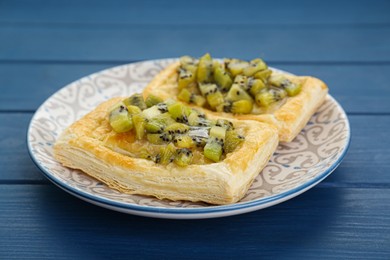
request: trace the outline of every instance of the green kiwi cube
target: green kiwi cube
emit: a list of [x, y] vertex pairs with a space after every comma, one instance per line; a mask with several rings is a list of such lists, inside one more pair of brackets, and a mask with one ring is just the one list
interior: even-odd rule
[[226, 133], [226, 135], [224, 145], [224, 149], [225, 153], [230, 153], [234, 151], [237, 147], [238, 145], [244, 141], [244, 137], [236, 133], [236, 131], [232, 130], [228, 130]]
[[206, 104], [206, 100], [203, 96], [194, 94], [193, 93], [191, 102], [195, 104], [200, 107], [202, 107]]
[[189, 135], [183, 134], [178, 134], [180, 135], [175, 135], [173, 139], [174, 144], [178, 147], [183, 148], [191, 148], [196, 146], [194, 145], [196, 145], [194, 141]]
[[219, 141], [224, 142], [226, 133], [226, 128], [225, 128], [221, 126], [212, 126], [210, 130], [210, 136], [215, 138]]
[[188, 122], [188, 116], [190, 115], [191, 111], [192, 110], [188, 107], [179, 102], [177, 102], [168, 106], [168, 113], [170, 113], [171, 117], [177, 121], [180, 122]]
[[136, 134], [136, 138], [139, 140], [143, 139], [143, 138], [145, 134], [145, 129], [146, 119], [140, 114], [136, 114], [132, 116], [132, 118]]
[[227, 94], [226, 98], [229, 100], [235, 102], [233, 101], [244, 100], [253, 101], [253, 100], [249, 94], [242, 88], [238, 85], [239, 84], [234, 83], [231, 88]]
[[109, 122], [111, 126], [115, 132], [120, 133], [126, 132], [132, 129], [133, 128], [133, 124], [131, 116], [128, 112], [127, 108], [123, 102], [119, 102], [119, 103], [113, 106], [109, 114]]
[[257, 93], [258, 93], [265, 88], [266, 88], [266, 86], [262, 80], [253, 78], [249, 78], [247, 83], [248, 85], [249, 91], [252, 96], [255, 97]]
[[232, 103], [232, 105], [231, 112], [237, 114], [247, 114], [251, 113], [251, 112], [253, 108], [253, 101], [245, 100], [239, 100]]
[[272, 103], [276, 102], [276, 101], [275, 97], [273, 93], [269, 91], [264, 91], [257, 94], [255, 99], [257, 104], [262, 107], [266, 107], [265, 108], [269, 107]]
[[143, 118], [144, 116], [146, 119], [150, 119], [158, 116], [162, 114], [158, 106], [153, 106], [151, 107], [146, 109], [142, 111]]
[[150, 94], [149, 94], [145, 101], [146, 106], [149, 108], [162, 102], [164, 101], [160, 98], [154, 95]]
[[231, 74], [234, 77], [238, 75], [243, 73], [243, 71], [249, 64], [248, 62], [237, 59], [230, 59], [232, 60], [228, 60], [224, 62], [227, 63], [227, 68], [228, 70]]
[[182, 68], [179, 68], [178, 83], [178, 89], [180, 90], [186, 87], [190, 84], [196, 81], [196, 76], [195, 72], [191, 71], [188, 69], [186, 70]]
[[165, 132], [171, 134], [182, 134], [188, 132], [190, 128], [188, 125], [181, 123], [173, 123], [165, 128]]
[[254, 78], [262, 80], [264, 82], [268, 81], [269, 77], [271, 76], [272, 72], [270, 69], [265, 69], [267, 70], [263, 70], [258, 72], [253, 75]]
[[203, 152], [205, 157], [215, 162], [219, 162], [221, 158], [223, 150], [222, 144], [218, 142], [214, 139], [212, 138], [205, 144]]
[[198, 82], [203, 83], [212, 81], [213, 63], [211, 56], [207, 53], [199, 59], [198, 67], [196, 77]]
[[128, 106], [131, 105], [139, 107], [142, 110], [146, 109], [147, 107], [142, 96], [143, 95], [136, 93], [138, 94], [134, 94], [123, 101], [127, 107]]
[[235, 129], [234, 128], [233, 123], [231, 121], [224, 119], [217, 119], [216, 124], [214, 125], [219, 126], [225, 128], [227, 130]]
[[132, 105], [128, 105], [127, 108], [130, 115], [138, 114], [142, 112], [142, 111], [139, 107]]
[[255, 59], [251, 61], [250, 61], [249, 65], [243, 69], [243, 74], [247, 76], [252, 76], [258, 72], [263, 70], [267, 69], [267, 66], [265, 62], [261, 59]]
[[166, 146], [161, 148], [160, 151], [160, 163], [164, 165], [168, 164], [174, 160], [175, 156], [176, 150], [175, 146], [171, 143]]
[[175, 150], [174, 163], [179, 166], [184, 167], [191, 164], [193, 158], [193, 154], [192, 151], [186, 148], [182, 148], [180, 149]]
[[227, 92], [230, 88], [232, 84], [232, 80], [230, 76], [222, 66], [219, 62], [215, 62], [214, 65], [213, 71], [214, 75], [214, 79], [215, 81], [222, 90], [222, 91]]
[[188, 89], [184, 88], [182, 89], [181, 89], [178, 95], [178, 99], [184, 102], [189, 103], [190, 103], [191, 99], [191, 96], [192, 94]]
[[224, 102], [224, 98], [222, 93], [219, 91], [215, 91], [217, 92], [209, 93], [206, 97], [206, 99], [210, 107], [214, 109], [219, 105], [223, 103]]

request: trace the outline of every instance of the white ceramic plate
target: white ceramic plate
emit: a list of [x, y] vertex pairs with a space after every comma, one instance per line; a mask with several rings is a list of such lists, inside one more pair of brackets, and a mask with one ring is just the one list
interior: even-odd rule
[[139, 62], [112, 68], [85, 77], [66, 86], [54, 94], [41, 105], [31, 120], [27, 135], [29, 151], [32, 159], [48, 179], [64, 190], [80, 198], [103, 207], [126, 213], [152, 217], [186, 219], [220, 217], [244, 213], [268, 207], [290, 199], [302, 193], [322, 181], [339, 165], [345, 154], [349, 145], [350, 137], [350, 129], [348, 120], [343, 108], [329, 95], [325, 102], [295, 140], [290, 143], [281, 143], [268, 164], [258, 176], [244, 198], [238, 203], [221, 206], [213, 206], [202, 203], [182, 202], [174, 202], [166, 200], [159, 200], [151, 197], [123, 194], [109, 187], [79, 171], [66, 168], [54, 161], [52, 147], [56, 139], [65, 128], [104, 101], [114, 96], [127, 96], [137, 92], [141, 92], [146, 85], [160, 70], [173, 61], [172, 59]]

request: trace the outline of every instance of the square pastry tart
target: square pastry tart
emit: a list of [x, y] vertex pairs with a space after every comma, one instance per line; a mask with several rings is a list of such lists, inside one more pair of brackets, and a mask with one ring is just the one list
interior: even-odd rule
[[[125, 193], [154, 196], [160, 199], [199, 201], [215, 204], [226, 204], [238, 202], [246, 193], [255, 178], [267, 164], [278, 143], [278, 131], [275, 126], [251, 120], [239, 120], [232, 118], [227, 119], [207, 111], [197, 110], [172, 99], [164, 101], [156, 96], [148, 96], [145, 100], [139, 93], [129, 97], [119, 97], [108, 100], [67, 128], [58, 139], [54, 146], [54, 157], [66, 167], [81, 170], [112, 188]], [[177, 63], [164, 72], [176, 79]]]
[[246, 61], [235, 59], [214, 60], [207, 54], [199, 59], [187, 56], [181, 57], [180, 61], [174, 62], [161, 71], [144, 90], [144, 96], [152, 94], [164, 99], [173, 97], [214, 115], [242, 120], [252, 120], [269, 123], [277, 127], [280, 141], [285, 142], [290, 142], [296, 137], [325, 99], [329, 88], [319, 79], [308, 76], [296, 76], [270, 69], [263, 60], [257, 59]]

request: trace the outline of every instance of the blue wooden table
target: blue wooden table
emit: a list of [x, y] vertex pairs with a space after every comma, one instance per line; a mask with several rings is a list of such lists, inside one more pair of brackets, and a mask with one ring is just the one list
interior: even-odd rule
[[[1, 0], [0, 5], [0, 254], [0, 259], [44, 259], [181, 258], [321, 259], [325, 258], [344, 259], [390, 259], [390, 15], [390, 2], [370, 0], [354, 1], [213, 1], [201, 0], [188, 3], [182, 0], [164, 1], [13, 1]], [[80, 200], [64, 192], [46, 180], [30, 159], [26, 148], [26, 133], [28, 124], [37, 107], [53, 93], [63, 86], [81, 77], [106, 68], [139, 60], [174, 57], [186, 54], [199, 56], [208, 51], [215, 57], [263, 58], [271, 65], [299, 75], [311, 75], [321, 78], [329, 85], [331, 95], [337, 99], [347, 112], [352, 127], [352, 142], [346, 158], [330, 177], [309, 191], [287, 202], [259, 211], [227, 218], [181, 221], [146, 218], [123, 214], [98, 207]]]

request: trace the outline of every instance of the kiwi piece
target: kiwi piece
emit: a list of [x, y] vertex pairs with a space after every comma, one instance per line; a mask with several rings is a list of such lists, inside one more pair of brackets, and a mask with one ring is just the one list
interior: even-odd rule
[[177, 102], [168, 106], [168, 113], [170, 113], [171, 117], [177, 121], [178, 122], [188, 123], [188, 116], [190, 115], [191, 111], [192, 110], [188, 107], [179, 102]]
[[209, 129], [205, 127], [192, 127], [188, 133], [188, 135], [189, 135], [196, 146], [197, 147], [204, 147], [209, 137]]
[[149, 94], [145, 101], [146, 106], [149, 108], [153, 106], [163, 102], [164, 101], [160, 98], [154, 95], [150, 94]]
[[245, 100], [239, 100], [232, 103], [232, 105], [231, 112], [237, 114], [247, 114], [251, 113], [251, 112], [253, 108], [253, 101]]
[[178, 134], [180, 135], [175, 135], [173, 138], [173, 142], [177, 147], [184, 148], [191, 148], [196, 146], [196, 144], [192, 138], [188, 135], [184, 134]]
[[139, 107], [132, 105], [128, 105], [127, 108], [130, 115], [138, 114], [142, 112], [142, 111]]
[[234, 83], [228, 93], [226, 97], [229, 100], [235, 102], [233, 101], [244, 100], [253, 101], [253, 100], [249, 94], [242, 88], [238, 85], [239, 84]]
[[191, 126], [201, 126], [205, 127], [210, 126], [210, 122], [209, 120], [204, 118], [204, 115], [193, 111], [189, 116], [188, 119], [188, 124]]
[[161, 120], [154, 118], [151, 119], [146, 121], [148, 122], [145, 123], [145, 130], [149, 133], [162, 133], [166, 126]]
[[213, 137], [218, 141], [222, 143], [224, 142], [226, 133], [226, 129], [224, 127], [218, 126], [214, 125], [216, 126], [212, 126], [210, 130], [210, 137]]
[[273, 103], [281, 100], [287, 96], [287, 92], [283, 89], [279, 88], [271, 88], [265, 91], [262, 91], [256, 95], [256, 103], [260, 106], [264, 107], [268, 107]]
[[178, 89], [180, 90], [186, 87], [190, 84], [196, 81], [196, 72], [194, 68], [192, 72], [190, 69], [179, 68], [178, 83]]
[[223, 146], [225, 153], [229, 153], [234, 151], [240, 143], [244, 141], [245, 138], [237, 133], [237, 132], [233, 130], [229, 130], [226, 132], [225, 139], [224, 146]]
[[219, 162], [220, 161], [223, 150], [223, 148], [222, 144], [213, 138], [210, 138], [204, 147], [203, 152], [205, 157], [215, 162]]
[[151, 107], [146, 109], [142, 111], [143, 118], [144, 116], [146, 119], [150, 119], [158, 116], [162, 114], [162, 113], [159, 108], [160, 107], [154, 106]]
[[161, 111], [159, 112], [164, 113], [168, 112], [168, 101], [163, 102], [165, 103], [160, 103], [155, 106]]
[[223, 92], [227, 92], [230, 88], [233, 82], [230, 76], [219, 62], [214, 62], [213, 70], [213, 74], [215, 82], [216, 82]]
[[147, 139], [149, 143], [161, 145], [160, 144], [166, 143], [165, 142], [163, 138], [163, 134], [148, 134], [150, 133], [146, 134], [146, 139]]
[[248, 77], [247, 77], [244, 75], [237, 75], [234, 80], [234, 84], [238, 85], [242, 88], [246, 90], [248, 90], [248, 84], [247, 86]]
[[201, 83], [212, 82], [213, 62], [211, 57], [209, 53], [207, 53], [199, 59], [198, 67], [196, 77], [198, 82]]
[[189, 131], [190, 127], [188, 125], [181, 123], [173, 123], [165, 128], [165, 132], [171, 134], [183, 134]]
[[194, 94], [192, 94], [191, 97], [191, 103], [193, 103], [200, 107], [202, 107], [206, 104], [206, 100], [203, 96]]
[[281, 88], [283, 88], [286, 92], [288, 96], [294, 96], [300, 93], [302, 86], [299, 84], [295, 84], [285, 77], [281, 75], [274, 75], [269, 78], [269, 83], [274, 86]]
[[261, 59], [255, 59], [250, 61], [248, 66], [243, 69], [243, 74], [247, 76], [252, 76], [258, 72], [263, 70], [267, 69], [267, 66], [265, 62]]
[[214, 109], [218, 106], [224, 102], [224, 98], [222, 93], [218, 90], [214, 92], [207, 95], [206, 98], [207, 101], [210, 107]]
[[164, 164], [164, 165], [168, 164], [174, 160], [175, 156], [176, 150], [175, 146], [171, 143], [166, 146], [161, 148], [160, 151], [159, 156], [160, 154], [160, 159], [159, 163]]
[[225, 128], [226, 130], [230, 130], [234, 129], [233, 123], [232, 122], [225, 119], [217, 119], [216, 124], [214, 125]]
[[233, 77], [243, 73], [244, 67], [245, 69], [248, 65], [249, 67], [249, 63], [245, 61], [237, 59], [227, 59], [229, 60], [225, 60], [225, 63], [229, 72], [230, 72]]
[[185, 56], [180, 57], [179, 62], [180, 60], [180, 65], [184, 68], [188, 66], [196, 66], [198, 61], [193, 57], [187, 55]]
[[202, 95], [206, 97], [210, 94], [218, 91], [218, 88], [216, 84], [210, 83], [199, 83], [199, 89]]
[[226, 100], [225, 99], [224, 103], [221, 104], [216, 107], [216, 111], [221, 112], [231, 113], [232, 103], [232, 101]]
[[145, 133], [145, 129], [146, 119], [140, 114], [136, 114], [132, 116], [132, 118], [136, 134], [136, 138], [139, 140], [140, 140], [144, 137]]
[[250, 94], [255, 97], [257, 93], [258, 93], [265, 88], [266, 88], [266, 86], [262, 80], [249, 77], [247, 82], [247, 86]]
[[184, 102], [189, 103], [190, 103], [191, 99], [191, 96], [192, 94], [188, 89], [184, 88], [182, 89], [181, 89], [177, 97], [178, 97], [178, 99]]
[[258, 72], [253, 75], [254, 78], [262, 80], [263, 82], [267, 82], [272, 73], [273, 72], [269, 69], [265, 69], [267, 70], [263, 70]]
[[191, 164], [193, 158], [193, 154], [192, 151], [186, 148], [180, 148], [182, 149], [177, 149], [175, 152], [174, 161], [176, 165], [183, 167], [188, 165]]
[[121, 102], [112, 108], [109, 114], [109, 122], [111, 126], [115, 132], [120, 133], [126, 132], [132, 129], [133, 128], [133, 124], [132, 120], [131, 115], [129, 115], [127, 108], [123, 102]]
[[123, 101], [124, 102], [126, 106], [133, 105], [138, 107], [142, 110], [146, 109], [147, 107], [142, 96], [143, 95], [136, 93], [138, 94], [134, 94]]

